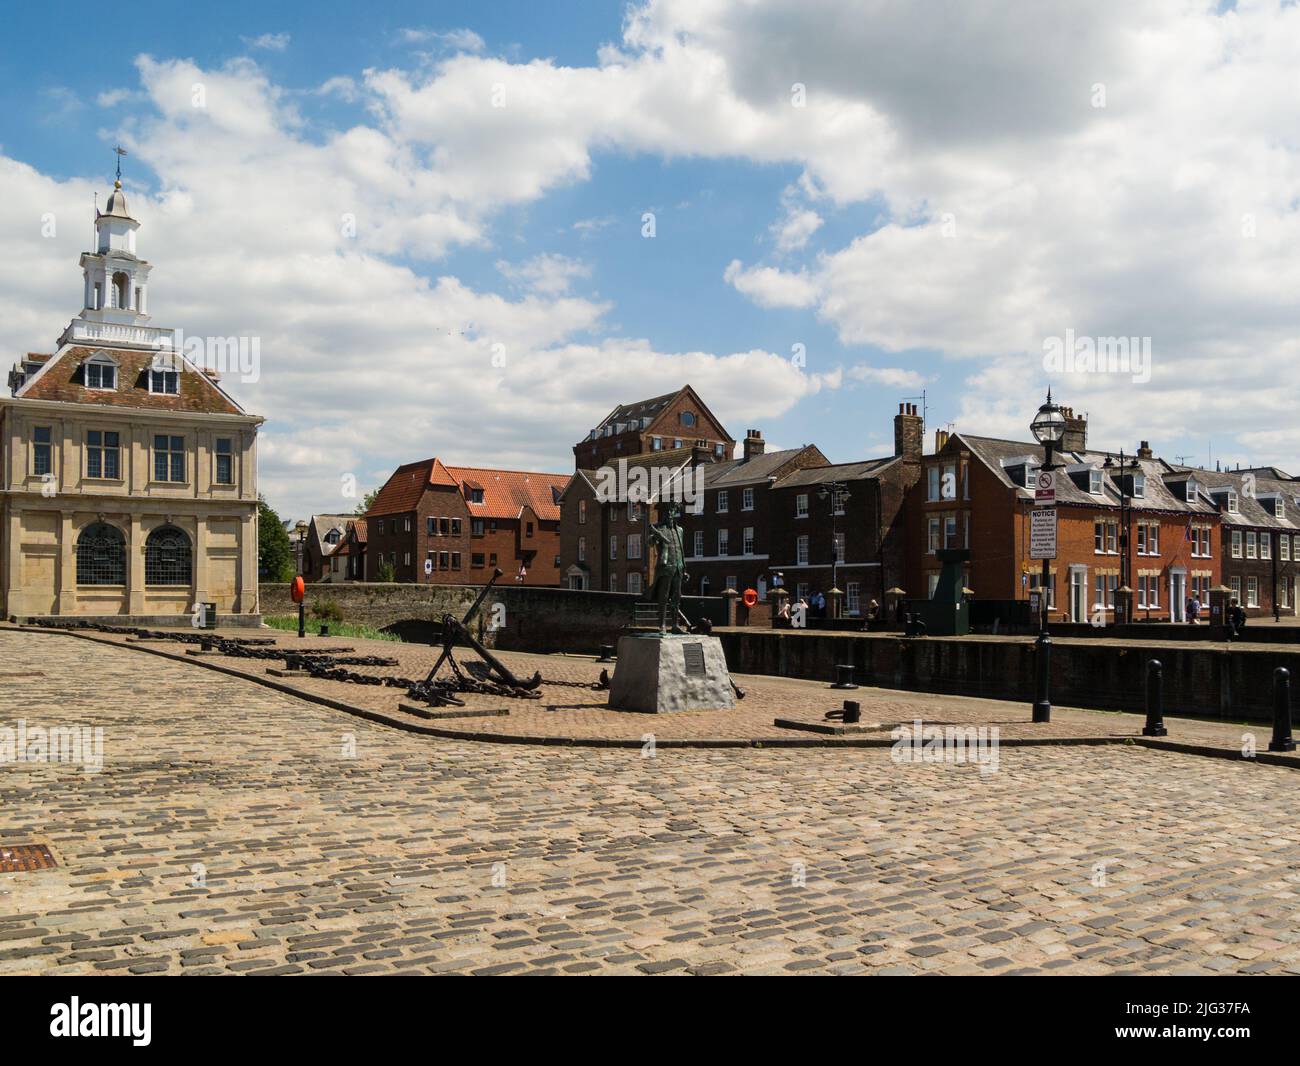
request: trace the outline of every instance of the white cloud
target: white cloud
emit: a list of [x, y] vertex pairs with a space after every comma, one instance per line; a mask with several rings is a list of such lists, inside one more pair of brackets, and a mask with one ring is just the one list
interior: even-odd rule
[[400, 41], [410, 44], [436, 43], [455, 51], [474, 53], [482, 52], [486, 46], [484, 39], [476, 32], [467, 28], [461, 28], [448, 31], [439, 31], [416, 28], [403, 28], [397, 33]]
[[589, 278], [592, 272], [590, 265], [558, 254], [544, 253], [516, 265], [503, 260], [497, 262], [496, 267], [508, 280], [528, 290], [543, 296], [556, 297], [567, 292], [575, 278]]
[[920, 388], [928, 379], [920, 372], [897, 367], [875, 367], [863, 364], [859, 364], [849, 368], [845, 373], [849, 378], [869, 384], [878, 385], [893, 388]]
[[286, 51], [291, 39], [289, 33], [265, 33], [255, 37], [242, 36], [241, 41], [250, 49], [278, 52]]
[[769, 308], [805, 308], [814, 306], [819, 298], [817, 286], [806, 274], [784, 272], [772, 267], [757, 267], [745, 268], [739, 260], [732, 260], [724, 270], [723, 278], [741, 293], [761, 306]]

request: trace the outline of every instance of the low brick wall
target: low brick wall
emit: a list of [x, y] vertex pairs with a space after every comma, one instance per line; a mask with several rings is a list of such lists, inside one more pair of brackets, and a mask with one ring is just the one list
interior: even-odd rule
[[[616, 644], [621, 630], [632, 621], [638, 597], [627, 594], [497, 584], [489, 595], [472, 624], [474, 635], [486, 645], [508, 650], [594, 652], [603, 644]], [[340, 608], [344, 621], [392, 629], [410, 640], [430, 640], [435, 632], [435, 624], [445, 612], [462, 618], [479, 593], [479, 587], [458, 585], [342, 582], [307, 586], [307, 605], [332, 601]], [[261, 608], [264, 615], [292, 615], [297, 609], [285, 584], [261, 584]], [[693, 620], [706, 616], [717, 625], [725, 624], [725, 606], [721, 597], [683, 597], [683, 612]], [[504, 625], [494, 631], [489, 629], [494, 604], [504, 607]]]
[[[890, 635], [835, 635], [830, 633], [748, 630], [719, 632], [732, 671], [832, 681], [838, 664], [853, 663], [857, 683], [880, 687], [1025, 701], [1027, 711], [1035, 690], [1033, 643], [945, 638], [907, 639]], [[1290, 669], [1294, 687], [1300, 688], [1300, 652], [1273, 652], [1237, 645], [1230, 649], [1160, 645], [1053, 643], [1051, 697], [1058, 704], [1112, 710], [1144, 711], [1147, 661], [1155, 657], [1163, 664], [1165, 713], [1264, 722], [1272, 721], [1272, 671], [1278, 665]]]

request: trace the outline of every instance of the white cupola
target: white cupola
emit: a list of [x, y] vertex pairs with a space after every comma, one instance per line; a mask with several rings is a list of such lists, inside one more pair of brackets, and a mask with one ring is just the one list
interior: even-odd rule
[[83, 318], [125, 325], [142, 325], [147, 322], [147, 287], [150, 264], [136, 255], [136, 233], [141, 223], [130, 215], [120, 181], [116, 181], [103, 212], [97, 212], [95, 220], [96, 249], [81, 256], [84, 279]]

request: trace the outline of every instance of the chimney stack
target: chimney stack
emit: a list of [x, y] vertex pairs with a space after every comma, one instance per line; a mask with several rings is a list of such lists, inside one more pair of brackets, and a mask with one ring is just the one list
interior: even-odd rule
[[899, 413], [894, 416], [894, 454], [907, 460], [919, 462], [922, 456], [923, 444], [923, 420], [917, 412], [916, 404], [899, 403]]
[[743, 442], [743, 458], [747, 461], [756, 456], [764, 454], [765, 444], [760, 430], [749, 429]]
[[1148, 441], [1142, 440], [1139, 445], [1137, 453], [1137, 458], [1145, 460], [1149, 460], [1153, 458], [1153, 454]]
[[946, 429], [940, 428], [935, 431], [935, 452], [938, 453], [947, 445], [950, 435]]
[[1065, 422], [1065, 428], [1061, 442], [1062, 451], [1073, 452], [1085, 452], [1087, 447], [1087, 415], [1076, 416], [1072, 408], [1063, 406], [1062, 411]]

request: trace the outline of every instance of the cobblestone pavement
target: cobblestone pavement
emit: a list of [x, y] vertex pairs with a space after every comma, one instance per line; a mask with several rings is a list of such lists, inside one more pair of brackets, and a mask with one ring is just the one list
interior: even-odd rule
[[0, 876], [0, 973], [846, 973], [1187, 972], [1300, 973], [1300, 829], [1292, 818], [1300, 780], [1292, 770], [1120, 746], [1005, 749], [993, 774], [969, 764], [895, 764], [884, 749], [773, 750], [609, 750], [485, 744], [425, 737], [366, 722], [241, 681], [118, 647], [12, 631], [0, 633], [0, 724], [103, 726], [104, 769], [23, 763], [0, 766], [0, 844], [48, 841], [61, 864], [56, 870]]
[[[315, 679], [308, 676], [271, 679], [294, 690], [386, 716], [391, 721], [463, 736], [618, 741], [637, 745], [651, 732], [659, 743], [715, 741], [772, 743], [889, 744], [888, 732], [837, 738], [775, 726], [776, 718], [823, 724], [826, 712], [840, 707], [846, 696], [861, 702], [864, 721], [894, 724], [922, 719], [925, 723], [997, 726], [1002, 743], [1020, 740], [1129, 738], [1140, 736], [1145, 719], [1140, 715], [1055, 707], [1051, 724], [1032, 725], [1025, 703], [864, 687], [850, 692], [834, 691], [824, 682], [765, 676], [736, 676], [748, 695], [730, 712], [686, 712], [658, 716], [606, 709], [607, 692], [590, 689], [604, 667], [592, 657], [501, 652], [499, 656], [521, 678], [540, 670], [545, 680], [540, 701], [473, 695], [465, 697], [469, 710], [508, 710], [505, 716], [450, 718], [431, 723], [400, 710], [407, 697], [403, 689]], [[266, 628], [257, 633], [293, 650], [352, 647], [356, 653], [398, 658], [397, 667], [349, 667], [359, 673], [423, 679], [433, 664], [439, 651], [426, 645], [341, 638], [298, 637]], [[1271, 731], [1266, 723], [1238, 724], [1170, 718], [1168, 743], [1207, 746], [1239, 757], [1245, 743], [1263, 753]], [[284, 662], [213, 655], [200, 661], [265, 681], [268, 667], [282, 667]], [[161, 641], [128, 646], [153, 649], [194, 663], [183, 643]], [[94, 646], [84, 638], [44, 631], [32, 638]], [[477, 659], [469, 650], [457, 650], [460, 661], [469, 664]], [[125, 644], [124, 636], [95, 634], [96, 638]], [[1300, 767], [1300, 755], [1279, 757]], [[230, 635], [248, 635], [250, 631], [231, 631]], [[0, 627], [0, 635], [16, 631]]]

